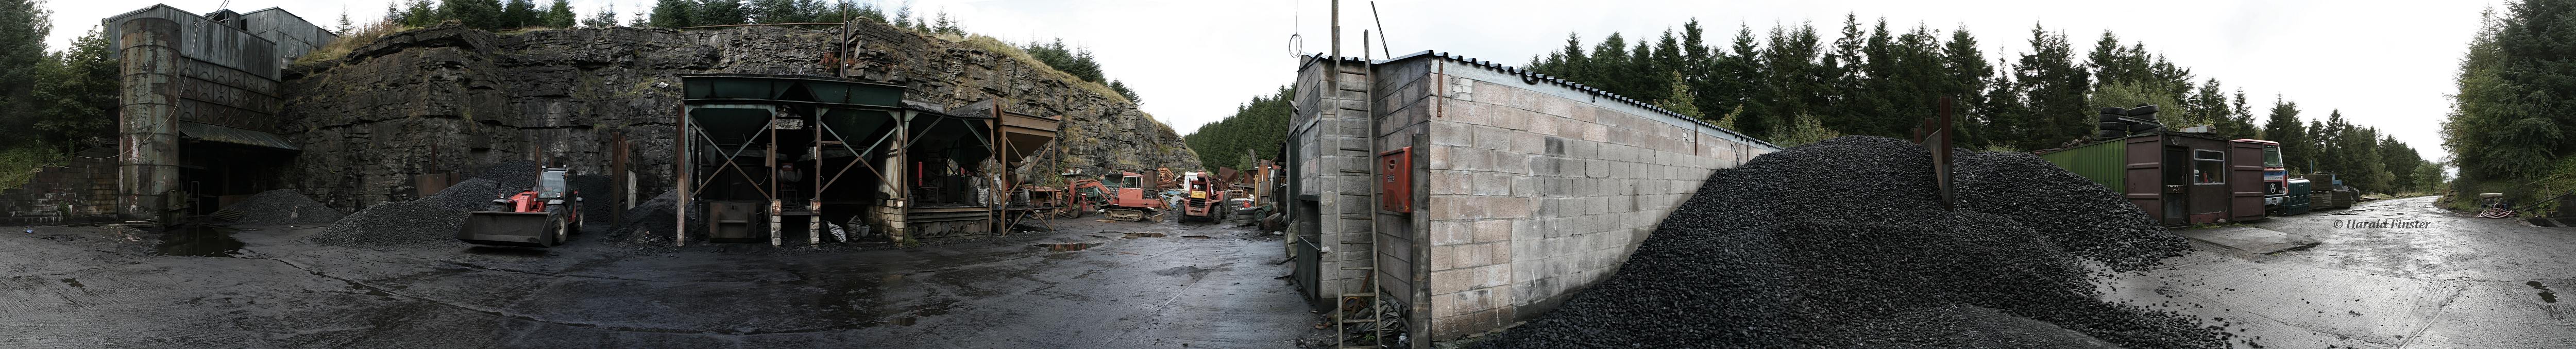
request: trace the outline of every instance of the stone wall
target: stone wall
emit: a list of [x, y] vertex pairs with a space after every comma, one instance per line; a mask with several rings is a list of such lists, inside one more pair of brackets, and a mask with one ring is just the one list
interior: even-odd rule
[[1196, 170], [1197, 160], [1176, 133], [1124, 100], [1086, 90], [1065, 74], [963, 41], [926, 36], [880, 24], [854, 25], [863, 49], [850, 57], [831, 57], [835, 30], [802, 30], [759, 26], [687, 31], [656, 28], [565, 29], [503, 34], [446, 26], [397, 33], [358, 48], [342, 59], [290, 68], [281, 134], [304, 149], [279, 181], [339, 209], [415, 198], [413, 175], [451, 172], [470, 176], [481, 167], [504, 161], [560, 159], [580, 172], [605, 173], [611, 162], [611, 138], [622, 134], [633, 148], [627, 159], [645, 198], [670, 188], [672, 136], [681, 90], [678, 75], [704, 73], [832, 75], [829, 62], [844, 62], [856, 78], [908, 86], [908, 98], [955, 107], [989, 98], [1008, 98], [1014, 112], [1065, 117], [1063, 160], [1055, 159], [1059, 149], [1044, 149], [1022, 172], [1051, 176], [1059, 165], [1093, 173], [1164, 166]]
[[114, 218], [118, 171], [114, 148], [95, 148], [78, 153], [60, 166], [45, 167], [28, 182], [21, 186], [0, 191], [0, 226], [52, 225], [110, 220]]

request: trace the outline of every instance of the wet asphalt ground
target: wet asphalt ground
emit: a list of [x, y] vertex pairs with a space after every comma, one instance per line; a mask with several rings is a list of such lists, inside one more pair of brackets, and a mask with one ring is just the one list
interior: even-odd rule
[[1207, 224], [1101, 222], [1068, 218], [1051, 222], [1055, 231], [933, 243], [920, 247], [825, 251], [746, 245], [698, 246], [649, 254], [583, 239], [552, 250], [475, 247], [461, 243], [442, 249], [370, 250], [311, 244], [303, 239], [322, 231], [315, 225], [236, 226], [231, 229], [180, 229], [169, 233], [100, 227], [7, 227], [0, 242], [0, 348], [770, 348], [843, 347], [926, 348], [1290, 348], [1318, 322], [1280, 276], [1289, 274], [1280, 240], [1248, 230]]
[[[2557, 291], [2576, 289], [2576, 227], [2535, 227], [2514, 219], [2489, 219], [2458, 215], [2432, 206], [2433, 196], [2366, 202], [2346, 210], [2330, 210], [2257, 222], [2252, 226], [2304, 236], [2322, 243], [2314, 247], [2265, 255], [2249, 255], [2199, 243], [2200, 251], [2172, 260], [2161, 268], [2108, 283], [2109, 297], [2193, 315], [2236, 335], [2238, 347], [2308, 348], [2576, 348], [2576, 299], [2560, 299]], [[2351, 228], [2355, 220], [2429, 223], [2419, 228]]]

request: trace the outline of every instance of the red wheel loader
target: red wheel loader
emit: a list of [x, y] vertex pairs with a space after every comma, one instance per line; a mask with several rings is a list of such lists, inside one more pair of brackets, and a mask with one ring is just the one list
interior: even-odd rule
[[472, 212], [457, 236], [462, 241], [477, 244], [502, 246], [549, 247], [559, 246], [568, 240], [568, 235], [579, 232], [581, 219], [580, 212], [582, 201], [577, 191], [570, 189], [567, 180], [569, 168], [546, 168], [541, 170], [534, 188], [529, 188], [492, 200], [489, 210]]
[[1186, 190], [1186, 199], [1183, 203], [1183, 216], [1179, 219], [1185, 223], [1194, 220], [1201, 221], [1214, 222], [1231, 213], [1231, 207], [1227, 205], [1231, 197], [1225, 189], [1228, 185], [1220, 179], [1203, 172], [1190, 172], [1185, 175], [1183, 180]]

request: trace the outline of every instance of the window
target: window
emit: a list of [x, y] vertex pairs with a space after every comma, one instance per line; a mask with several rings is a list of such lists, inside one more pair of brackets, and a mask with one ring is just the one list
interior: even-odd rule
[[2195, 150], [2194, 155], [2193, 176], [2194, 184], [2224, 184], [2227, 170], [2225, 153], [2221, 151], [2207, 150]]

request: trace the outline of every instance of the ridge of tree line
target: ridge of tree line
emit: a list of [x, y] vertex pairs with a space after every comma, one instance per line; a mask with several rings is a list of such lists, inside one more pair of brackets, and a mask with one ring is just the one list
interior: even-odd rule
[[[1922, 117], [1931, 115], [1940, 96], [1954, 97], [1960, 148], [2019, 151], [2063, 148], [2095, 131], [2099, 106], [2163, 105], [2162, 121], [2172, 128], [2208, 125], [2221, 136], [2283, 142], [2285, 159], [2295, 173], [2333, 172], [2351, 185], [2373, 193], [2432, 192], [2442, 181], [2441, 164], [2421, 158], [2409, 145], [2368, 126], [2353, 125], [2336, 109], [2326, 119], [2301, 121], [2298, 103], [2279, 98], [2259, 127], [2241, 89], [2229, 90], [2215, 78], [2196, 79], [2190, 70], [2148, 50], [2144, 43], [2125, 43], [2107, 30], [2089, 51], [2077, 51], [2066, 34], [2034, 25], [2028, 39], [2033, 52], [1988, 58], [1976, 36], [1964, 29], [1945, 31], [1918, 26], [1907, 30], [1892, 30], [1883, 18], [1866, 26], [1856, 15], [1845, 15], [1839, 38], [1826, 43], [1811, 24], [1777, 25], [1763, 32], [1741, 24], [1729, 42], [1714, 43], [1696, 18], [1652, 40], [1630, 40], [1615, 32], [1588, 46], [1578, 34], [1569, 34], [1562, 48], [1532, 59], [1526, 68], [1663, 107], [1789, 147], [1843, 135], [1905, 137]], [[1275, 96], [1257, 96], [1231, 117], [1212, 123], [1185, 137], [1209, 166], [1240, 166], [1242, 154], [1249, 151], [1274, 160], [1278, 141], [1285, 138], [1287, 88]]]

